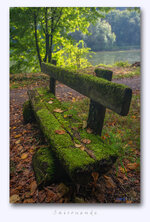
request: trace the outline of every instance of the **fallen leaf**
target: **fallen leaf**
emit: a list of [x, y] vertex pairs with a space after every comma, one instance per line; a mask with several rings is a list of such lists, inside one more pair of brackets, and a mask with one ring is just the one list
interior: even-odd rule
[[84, 148], [86, 147], [82, 146], [78, 148], [83, 151], [86, 149]]
[[72, 99], [72, 102], [75, 102], [76, 100], [76, 98], [74, 96]]
[[48, 103], [51, 104], [54, 102], [50, 100]]
[[62, 197], [69, 192], [69, 188], [63, 183], [61, 183], [57, 186], [56, 191], [59, 193], [60, 197]]
[[36, 181], [33, 181], [30, 185], [30, 189], [31, 195], [33, 195], [37, 188], [37, 184]]
[[75, 147], [78, 148], [82, 146], [81, 144], [76, 144], [75, 142]]
[[97, 182], [99, 175], [99, 173], [97, 172], [92, 172], [92, 176], [95, 183]]
[[38, 194], [39, 198], [39, 202], [43, 202], [46, 197], [46, 192], [43, 190], [41, 190], [41, 192], [40, 190]]
[[88, 128], [87, 129], [87, 133], [91, 134], [93, 131], [92, 129]]
[[126, 200], [126, 203], [130, 203], [129, 204], [133, 202], [130, 200]]
[[35, 201], [31, 198], [29, 199], [25, 199], [23, 203], [34, 203]]
[[86, 150], [86, 151], [90, 157], [96, 160], [96, 158], [92, 151], [87, 149]]
[[30, 172], [30, 170], [29, 169], [25, 169], [23, 172], [24, 177], [25, 176], [28, 176]]
[[26, 153], [24, 153], [21, 155], [21, 159], [26, 159], [28, 156], [28, 154]]
[[15, 135], [14, 138], [18, 138], [22, 136], [21, 134], [17, 134], [19, 135]]
[[55, 133], [61, 135], [66, 133], [66, 131], [62, 130], [55, 130]]
[[22, 151], [23, 150], [23, 146], [20, 145], [17, 147], [18, 151]]
[[127, 173], [127, 169], [122, 167], [119, 167], [119, 170], [123, 173]]
[[135, 162], [136, 163], [131, 163], [127, 164], [127, 168], [129, 168], [131, 170], [137, 169], [138, 168], [140, 164]]
[[83, 121], [83, 125], [82, 127], [84, 130], [87, 126], [87, 122], [85, 121]]
[[129, 141], [128, 144], [131, 144], [129, 145], [133, 144], [133, 141]]
[[91, 142], [91, 140], [87, 139], [82, 139], [81, 141], [86, 144], [90, 144]]
[[135, 119], [136, 119], [136, 115], [135, 117], [134, 115], [130, 118]]
[[10, 203], [15, 203], [20, 200], [20, 199], [19, 195], [15, 194], [11, 196], [10, 199]]
[[20, 139], [16, 141], [15, 144], [19, 144], [21, 142]]
[[106, 180], [105, 179], [106, 183], [106, 186], [109, 188], [115, 188], [116, 186], [114, 182], [111, 177], [104, 175], [104, 177]]
[[64, 111], [58, 108], [56, 109], [55, 109], [52, 111], [59, 113], [65, 112]]

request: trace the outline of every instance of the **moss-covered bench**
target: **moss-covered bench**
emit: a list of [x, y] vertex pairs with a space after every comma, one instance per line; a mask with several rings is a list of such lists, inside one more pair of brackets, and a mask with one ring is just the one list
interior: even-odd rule
[[[81, 93], [91, 98], [91, 104], [90, 109], [93, 113], [89, 115], [89, 126], [93, 133], [89, 132], [87, 129], [82, 127], [82, 123], [74, 108], [60, 102], [48, 89], [40, 88], [28, 91], [29, 101], [24, 106], [24, 117], [28, 122], [28, 117], [33, 115], [36, 119], [45, 137], [50, 145], [49, 148], [43, 148], [34, 155], [33, 164], [38, 184], [55, 181], [55, 179], [61, 176], [64, 177], [69, 177], [74, 183], [87, 183], [91, 177], [92, 172], [98, 172], [100, 175], [108, 171], [117, 158], [118, 154], [118, 147], [113, 144], [105, 144], [102, 140], [99, 133], [95, 129], [95, 124], [93, 127], [91, 123], [92, 118], [96, 123], [104, 124], [101, 120], [96, 122], [95, 118], [99, 113], [104, 119], [105, 111], [105, 107], [107, 107], [122, 115], [127, 115], [131, 99], [132, 90], [123, 85], [112, 83], [101, 78], [75, 73], [56, 67], [53, 65], [42, 64], [42, 68], [43, 72], [48, 74], [53, 77], [77, 90]], [[107, 78], [111, 81], [110, 72], [105, 72]], [[96, 72], [103, 74], [103, 70]], [[26, 113], [30, 113], [31, 114], [26, 117]], [[54, 91], [54, 87], [50, 91]], [[54, 86], [54, 79], [52, 79]]]

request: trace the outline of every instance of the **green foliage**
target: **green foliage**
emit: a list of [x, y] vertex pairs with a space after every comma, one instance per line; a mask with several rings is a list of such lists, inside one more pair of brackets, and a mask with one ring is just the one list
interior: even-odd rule
[[71, 33], [71, 35], [77, 42], [81, 39], [83, 39], [89, 48], [90, 47], [93, 51], [110, 50], [117, 50], [121, 48], [121, 49], [138, 48], [139, 50], [140, 44], [140, 13], [139, 8], [125, 8], [117, 10], [113, 8], [106, 13], [103, 13], [103, 17], [102, 18], [97, 20], [97, 22], [93, 25], [91, 24], [88, 29], [89, 33], [84, 34], [83, 36], [82, 32], [78, 31]]
[[129, 61], [118, 61], [116, 62], [115, 62], [113, 66], [120, 67], [128, 67], [132, 65], [127, 62]]
[[127, 47], [134, 45], [140, 46], [140, 13], [139, 8], [134, 9], [133, 7], [132, 9], [128, 9], [120, 11], [121, 10], [113, 10], [106, 14], [105, 18], [107, 22], [111, 25], [112, 29], [116, 36], [116, 45], [119, 46], [129, 46]]
[[80, 42], [74, 43], [73, 44], [69, 41], [67, 40], [63, 42], [63, 49], [60, 50], [55, 53], [53, 53], [53, 58], [57, 60], [57, 64], [58, 66], [67, 67], [67, 68], [76, 70], [80, 68], [85, 68], [90, 65], [90, 64], [87, 59], [87, 55], [89, 54], [90, 48], [86, 48], [83, 40], [78, 41]]
[[[84, 67], [88, 64], [85, 55], [88, 53], [89, 49], [85, 49], [85, 45], [83, 48], [83, 43], [80, 41], [74, 45], [72, 39], [67, 35], [70, 33], [79, 30], [85, 34], [87, 34], [90, 23], [94, 24], [97, 18], [102, 16], [102, 13], [109, 11], [109, 8], [99, 8], [77, 7], [52, 7], [47, 8], [43, 7], [36, 8], [20, 7], [15, 8], [10, 8], [10, 73], [31, 72], [35, 72], [40, 70], [40, 66], [42, 61], [51, 62], [52, 58], [58, 58], [58, 64], [63, 64], [64, 67], [64, 62], [70, 67], [75, 69], [80, 66]], [[73, 60], [73, 64], [71, 64]]]
[[98, 51], [106, 49], [109, 49], [114, 45], [116, 37], [114, 33], [112, 33], [111, 27], [109, 23], [104, 20], [103, 20], [99, 18], [97, 21], [97, 23], [93, 25], [91, 24], [88, 29], [89, 33], [85, 34], [80, 33], [82, 32], [76, 31], [76, 32], [71, 34], [72, 37], [78, 41], [79, 39], [83, 39], [87, 46], [88, 47], [89, 47], [94, 51]]
[[99, 19], [94, 27], [92, 24], [89, 28], [89, 32], [92, 34], [88, 36], [87, 35], [83, 38], [87, 45], [89, 47], [94, 51], [98, 51], [111, 48], [113, 45], [115, 41], [116, 37], [114, 33], [112, 33], [111, 27], [109, 23], [103, 20]]

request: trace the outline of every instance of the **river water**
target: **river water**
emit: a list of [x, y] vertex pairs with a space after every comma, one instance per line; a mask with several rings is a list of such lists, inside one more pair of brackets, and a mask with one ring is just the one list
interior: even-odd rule
[[89, 62], [90, 61], [92, 65], [104, 64], [108, 65], [106, 64], [113, 64], [118, 61], [127, 61], [131, 64], [138, 61], [139, 63], [140, 59], [140, 51], [141, 53], [140, 49], [136, 49], [134, 50], [118, 51], [103, 51], [97, 52], [94, 54], [92, 54], [92, 58], [89, 58]]

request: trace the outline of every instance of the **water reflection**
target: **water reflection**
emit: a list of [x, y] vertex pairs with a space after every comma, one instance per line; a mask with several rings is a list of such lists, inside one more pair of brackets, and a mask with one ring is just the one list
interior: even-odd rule
[[97, 65], [101, 63], [104, 64], [113, 64], [118, 61], [127, 61], [131, 64], [137, 61], [140, 61], [140, 50], [128, 50], [124, 51], [110, 51], [96, 52], [96, 54], [93, 54], [91, 59], [90, 57], [89, 60], [92, 64], [93, 65]]

